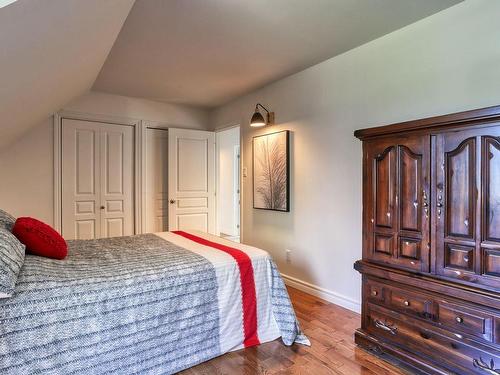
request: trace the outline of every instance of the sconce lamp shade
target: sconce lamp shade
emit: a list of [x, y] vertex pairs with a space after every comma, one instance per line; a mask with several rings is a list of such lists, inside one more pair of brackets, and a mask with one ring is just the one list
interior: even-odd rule
[[[250, 122], [250, 126], [253, 127], [261, 127], [274, 124], [275, 117], [274, 116], [274, 112], [269, 112], [269, 110], [259, 103], [256, 104], [255, 110]], [[267, 119], [265, 119], [263, 115], [259, 112], [259, 106], [265, 111], [267, 115]]]
[[250, 124], [251, 127], [261, 127], [266, 125], [266, 122], [264, 118], [261, 113], [256, 110], [251, 119]]

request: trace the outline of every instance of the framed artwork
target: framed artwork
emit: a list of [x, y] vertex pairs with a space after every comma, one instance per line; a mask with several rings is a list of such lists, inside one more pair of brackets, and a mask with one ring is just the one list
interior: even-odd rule
[[289, 149], [289, 130], [282, 131], [253, 137], [253, 208], [260, 209], [289, 212]]

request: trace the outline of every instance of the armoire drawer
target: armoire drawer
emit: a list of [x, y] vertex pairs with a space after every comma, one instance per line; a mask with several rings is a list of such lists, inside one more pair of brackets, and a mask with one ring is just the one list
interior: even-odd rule
[[365, 317], [366, 331], [375, 336], [388, 341], [411, 353], [427, 358], [431, 358], [439, 366], [461, 374], [495, 373], [491, 370], [500, 370], [500, 353], [485, 347], [471, 346], [464, 340], [453, 338], [445, 331], [411, 317], [391, 311], [383, 307], [367, 302]]
[[471, 308], [447, 302], [448, 301], [439, 301], [439, 312], [438, 323], [454, 332], [468, 334], [491, 342], [493, 338], [493, 316], [481, 311]]
[[498, 333], [496, 339], [497, 344], [500, 340], [500, 316], [486, 312], [469, 304], [463, 305], [442, 296], [434, 296], [430, 294], [414, 292], [393, 285], [387, 284], [369, 279], [366, 280], [366, 288], [371, 294], [368, 296], [370, 301], [386, 307], [389, 309], [412, 316], [418, 317], [435, 324], [440, 327], [451, 331], [458, 335], [465, 334], [489, 342], [494, 342], [495, 318]]
[[436, 316], [436, 308], [433, 300], [427, 296], [390, 285], [378, 282], [368, 279], [366, 283], [369, 295], [369, 299], [374, 302], [381, 304], [391, 309], [397, 310], [406, 314], [413, 315], [425, 319], [434, 320]]

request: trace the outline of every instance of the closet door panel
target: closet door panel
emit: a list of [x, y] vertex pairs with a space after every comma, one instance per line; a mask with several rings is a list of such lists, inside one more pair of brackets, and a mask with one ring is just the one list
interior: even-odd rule
[[65, 239], [92, 239], [100, 237], [100, 192], [99, 157], [98, 153], [100, 146], [99, 126], [85, 121], [64, 119], [62, 131], [62, 226], [62, 234]]
[[62, 128], [62, 233], [65, 239], [91, 239], [134, 234], [133, 190], [134, 166], [133, 127], [79, 120], [63, 119]]
[[129, 126], [102, 125], [100, 134], [101, 138], [100, 167], [101, 173], [101, 237], [107, 237], [125, 236], [134, 234], [133, 217], [133, 128]]

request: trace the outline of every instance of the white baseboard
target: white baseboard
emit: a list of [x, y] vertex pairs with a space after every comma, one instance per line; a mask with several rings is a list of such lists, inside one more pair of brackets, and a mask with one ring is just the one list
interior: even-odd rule
[[360, 314], [361, 311], [361, 306], [360, 302], [335, 292], [318, 286], [301, 280], [284, 274], [280, 274], [284, 280], [285, 284], [300, 290], [304, 292], [315, 296]]

